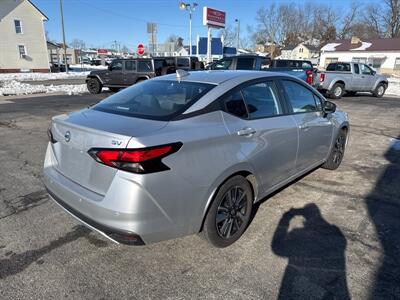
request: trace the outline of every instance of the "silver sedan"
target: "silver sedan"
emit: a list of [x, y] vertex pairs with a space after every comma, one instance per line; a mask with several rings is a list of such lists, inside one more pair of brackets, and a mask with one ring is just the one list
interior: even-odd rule
[[252, 71], [209, 71], [188, 73], [178, 70], [177, 74], [160, 77], [137, 84], [107, 98], [96, 105], [71, 114], [54, 117], [48, 132], [49, 140], [44, 166], [44, 183], [51, 197], [64, 209], [84, 224], [115, 242], [134, 245], [148, 244], [200, 232], [213, 246], [226, 247], [236, 241], [244, 232], [249, 222], [253, 204], [307, 172], [319, 166], [329, 169], [336, 169], [342, 161], [349, 131], [347, 114], [338, 110], [335, 104], [328, 101], [310, 86], [295, 78], [284, 74]]

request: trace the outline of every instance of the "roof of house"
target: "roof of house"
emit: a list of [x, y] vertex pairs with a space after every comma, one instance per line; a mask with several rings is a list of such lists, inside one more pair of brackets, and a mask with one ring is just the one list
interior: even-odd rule
[[46, 20], [50, 20], [49, 19], [37, 6], [32, 3], [32, 1], [28, 0], [26, 1], [31, 4]]
[[307, 48], [309, 50], [313, 51], [317, 51], [318, 49], [318, 47], [308, 44], [303, 44], [303, 46]]
[[280, 50], [293, 50], [296, 46], [289, 45], [284, 47]]
[[351, 39], [330, 41], [321, 48], [322, 51], [396, 51], [396, 50], [400, 51], [400, 38], [378, 38], [376, 39], [371, 39], [360, 41], [357, 43], [352, 44]]

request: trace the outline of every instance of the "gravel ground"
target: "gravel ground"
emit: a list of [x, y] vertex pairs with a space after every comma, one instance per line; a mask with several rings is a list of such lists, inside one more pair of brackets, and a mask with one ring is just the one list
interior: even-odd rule
[[396, 139], [400, 139], [400, 99], [390, 98], [378, 99], [364, 96], [344, 98], [335, 102], [348, 113], [351, 121], [350, 140], [342, 166], [336, 172], [318, 169], [270, 197], [258, 205], [254, 219], [242, 238], [232, 246], [222, 250], [212, 248], [196, 235], [142, 247], [132, 247], [116, 245], [83, 227], [49, 200], [42, 184], [42, 165], [47, 141], [46, 130], [51, 116], [79, 109], [103, 99], [108, 94], [71, 96], [61, 95], [28, 97], [0, 97], [0, 299], [59, 299], [63, 298], [84, 299], [197, 299], [201, 298], [222, 299], [287, 299], [291, 297], [313, 299], [359, 299], [374, 298], [389, 299], [400, 298], [400, 151], [395, 150]]

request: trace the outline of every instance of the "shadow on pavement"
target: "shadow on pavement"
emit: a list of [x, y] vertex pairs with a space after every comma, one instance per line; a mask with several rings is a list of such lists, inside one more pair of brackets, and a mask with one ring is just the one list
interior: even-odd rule
[[[283, 215], [275, 231], [271, 246], [274, 253], [277, 255], [288, 258], [288, 262], [280, 289], [278, 299], [350, 299], [346, 278], [345, 252], [346, 248], [346, 240], [339, 228], [334, 225], [330, 224], [323, 218], [317, 204], [311, 203], [299, 209], [292, 208]], [[291, 221], [297, 216], [304, 218], [303, 227], [298, 228], [289, 229]]]
[[[365, 199], [370, 218], [375, 227], [376, 233], [383, 249], [383, 257], [380, 266], [375, 275], [375, 280], [371, 292], [370, 299], [400, 299], [400, 150], [393, 146], [385, 153], [385, 157], [391, 164], [386, 168], [377, 182], [373, 191]], [[400, 140], [400, 136], [396, 139]]]

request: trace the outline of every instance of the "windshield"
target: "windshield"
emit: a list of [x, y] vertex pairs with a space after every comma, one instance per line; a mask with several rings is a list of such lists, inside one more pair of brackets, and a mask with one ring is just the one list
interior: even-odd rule
[[111, 113], [148, 119], [163, 120], [170, 120], [184, 111], [191, 105], [199, 99], [215, 86], [211, 84], [192, 82], [167, 81], [161, 80], [149, 80], [132, 86], [105, 99], [93, 107], [93, 109]]

